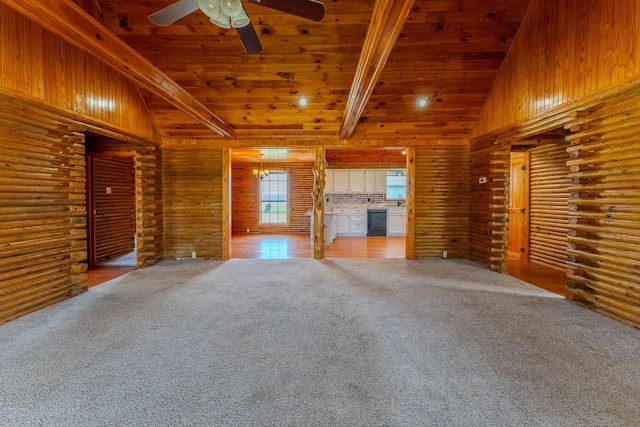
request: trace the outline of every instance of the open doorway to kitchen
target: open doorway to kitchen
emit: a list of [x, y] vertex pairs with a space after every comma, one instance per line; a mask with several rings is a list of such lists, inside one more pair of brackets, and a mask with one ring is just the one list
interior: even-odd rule
[[[311, 212], [313, 205], [312, 194], [314, 182], [313, 169], [315, 161], [315, 149], [283, 149], [266, 148], [246, 149], [231, 149], [231, 223], [230, 258], [313, 258]], [[386, 172], [393, 169], [394, 177], [402, 176], [406, 179], [405, 154], [401, 148], [388, 149], [326, 149], [326, 157], [330, 171], [333, 166], [348, 174], [348, 169], [379, 172], [370, 174], [368, 182], [364, 174], [352, 173], [355, 179], [362, 178], [363, 189], [343, 193], [328, 189], [334, 181], [332, 173], [327, 173], [327, 183], [325, 190], [325, 228], [335, 227], [336, 215], [333, 204], [342, 205], [350, 196], [364, 211], [359, 234], [344, 233], [327, 240], [325, 246], [325, 258], [405, 258], [405, 241], [406, 214], [398, 217], [402, 223], [396, 233], [367, 237], [367, 207], [374, 204], [385, 205], [392, 202], [394, 208], [406, 209], [406, 197], [386, 200]], [[273, 209], [282, 210], [282, 185], [270, 183], [270, 178], [260, 179], [261, 171], [273, 174], [286, 174], [287, 205], [286, 222], [280, 217], [272, 224], [264, 223], [260, 218], [271, 218]], [[268, 194], [273, 188], [278, 190], [273, 194]], [[365, 185], [371, 186], [368, 192]]]

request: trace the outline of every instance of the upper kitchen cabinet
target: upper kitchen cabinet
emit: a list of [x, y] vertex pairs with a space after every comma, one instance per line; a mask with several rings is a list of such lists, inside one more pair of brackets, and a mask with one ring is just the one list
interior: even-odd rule
[[386, 188], [386, 170], [365, 170], [365, 191], [370, 192], [385, 192]]
[[326, 171], [325, 188], [325, 193], [384, 193], [386, 189], [386, 179], [387, 171], [383, 169], [375, 170], [351, 169], [335, 169]]

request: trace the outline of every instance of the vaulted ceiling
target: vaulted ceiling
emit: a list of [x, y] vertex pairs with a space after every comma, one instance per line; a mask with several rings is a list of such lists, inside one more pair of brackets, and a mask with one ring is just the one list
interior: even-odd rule
[[[351, 89], [366, 90], [353, 79], [373, 78], [371, 95], [363, 101], [362, 113], [347, 111], [355, 121], [350, 138], [391, 139], [467, 137], [477, 118], [511, 42], [531, 0], [415, 0], [408, 14], [397, 27], [398, 37], [381, 69], [357, 71], [363, 47], [373, 53], [394, 36], [385, 34], [364, 44], [370, 22], [384, 33], [392, 30], [372, 19], [375, 0], [325, 0], [326, 16], [318, 23], [242, 0], [264, 48], [263, 54], [246, 54], [235, 29], [224, 30], [211, 24], [206, 16], [199, 10], [166, 27], [155, 26], [147, 19], [149, 15], [171, 4], [175, 0], [110, 0], [98, 2], [108, 28], [182, 87], [229, 127], [235, 138], [250, 139], [281, 137], [322, 138], [340, 138]], [[161, 134], [173, 137], [221, 138], [215, 132], [146, 89], [143, 94]], [[417, 107], [416, 98], [425, 95], [429, 102], [423, 110]], [[306, 107], [298, 106], [298, 98], [303, 94], [310, 101]], [[363, 64], [373, 68], [375, 63]]]

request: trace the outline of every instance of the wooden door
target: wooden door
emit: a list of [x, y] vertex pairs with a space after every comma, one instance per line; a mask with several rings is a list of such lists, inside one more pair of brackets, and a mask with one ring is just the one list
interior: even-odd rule
[[101, 262], [135, 251], [135, 179], [133, 157], [106, 156], [89, 155], [88, 160], [89, 217], [89, 268], [93, 267]]
[[521, 259], [528, 260], [528, 249], [529, 244], [528, 240], [529, 230], [529, 158], [528, 153], [524, 152], [511, 153], [510, 168], [509, 205], [508, 242], [508, 255], [510, 259]]

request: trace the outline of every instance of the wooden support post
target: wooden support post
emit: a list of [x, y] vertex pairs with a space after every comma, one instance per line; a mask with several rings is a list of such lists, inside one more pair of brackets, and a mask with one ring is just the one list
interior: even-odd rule
[[313, 170], [314, 178], [314, 185], [312, 193], [313, 205], [313, 250], [315, 259], [324, 259], [325, 237], [324, 210], [324, 197], [325, 175], [328, 164], [325, 158], [325, 148], [316, 148], [315, 157], [315, 162]]

